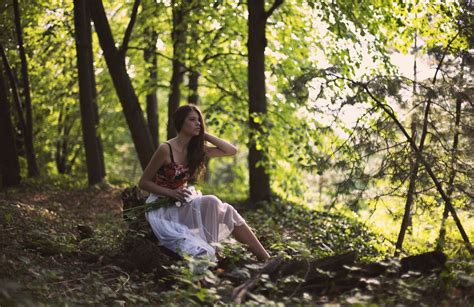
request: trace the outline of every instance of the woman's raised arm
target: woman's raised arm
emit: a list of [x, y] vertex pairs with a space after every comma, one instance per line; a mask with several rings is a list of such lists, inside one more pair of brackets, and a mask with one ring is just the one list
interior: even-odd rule
[[208, 157], [212, 157], [231, 156], [236, 154], [237, 152], [237, 147], [224, 140], [212, 135], [208, 133], [205, 133], [204, 137], [205, 141], [207, 141], [217, 147], [207, 147], [206, 145], [206, 154]]

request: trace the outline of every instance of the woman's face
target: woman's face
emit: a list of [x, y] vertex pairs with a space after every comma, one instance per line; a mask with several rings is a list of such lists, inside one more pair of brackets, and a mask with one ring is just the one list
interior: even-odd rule
[[195, 136], [199, 135], [202, 128], [201, 122], [200, 122], [198, 113], [195, 111], [191, 111], [187, 116], [184, 121], [183, 125], [180, 132], [188, 135]]

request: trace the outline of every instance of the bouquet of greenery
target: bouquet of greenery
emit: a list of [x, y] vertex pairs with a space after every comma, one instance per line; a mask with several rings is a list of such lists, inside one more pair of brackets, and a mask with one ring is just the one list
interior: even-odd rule
[[127, 220], [128, 219], [135, 219], [147, 212], [154, 210], [156, 210], [163, 207], [168, 207], [172, 205], [175, 205], [176, 200], [168, 197], [160, 197], [155, 200], [151, 202], [146, 203], [142, 205], [137, 206], [130, 208], [124, 210], [123, 213]]
[[146, 203], [143, 205], [137, 206], [130, 208], [124, 210], [123, 213], [126, 219], [135, 219], [145, 213], [150, 211], [159, 209], [163, 207], [168, 207], [173, 205], [179, 207], [184, 204], [190, 202], [197, 197], [202, 195], [200, 191], [196, 190], [194, 186], [186, 187], [190, 193], [185, 199], [184, 202], [178, 201], [175, 199], [168, 197], [159, 197], [155, 200], [151, 202]]

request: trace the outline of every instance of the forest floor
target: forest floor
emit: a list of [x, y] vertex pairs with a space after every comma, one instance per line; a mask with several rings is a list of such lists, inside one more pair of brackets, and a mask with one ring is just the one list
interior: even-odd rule
[[[232, 291], [256, 274], [263, 267], [244, 247], [231, 239], [222, 245], [222, 259], [216, 267], [197, 259], [180, 260], [164, 268], [172, 274], [161, 276], [156, 273], [125, 269], [112, 260], [122, 257], [121, 248], [127, 225], [122, 218], [121, 188], [107, 185], [86, 189], [68, 188], [52, 185], [41, 185], [40, 189], [30, 184], [0, 192], [0, 306], [80, 305], [85, 304], [122, 306], [133, 305], [232, 304]], [[364, 280], [364, 287], [347, 288], [347, 290], [330, 291], [330, 285], [316, 292], [310, 289], [304, 291], [302, 276], [289, 274], [274, 280], [264, 273], [245, 298], [245, 303], [251, 305], [327, 304], [461, 306], [472, 306], [474, 302], [474, 261], [467, 257], [451, 257], [442, 271], [430, 274], [407, 274], [396, 277], [384, 275]], [[278, 255], [286, 259], [316, 259], [351, 251], [356, 251], [360, 263], [382, 260], [385, 256], [377, 247], [384, 243], [383, 239], [371, 233], [360, 223], [338, 215], [314, 211], [280, 201], [275, 201], [252, 211], [245, 202], [233, 204], [252, 227], [272, 255]], [[322, 275], [331, 273], [319, 270]]]

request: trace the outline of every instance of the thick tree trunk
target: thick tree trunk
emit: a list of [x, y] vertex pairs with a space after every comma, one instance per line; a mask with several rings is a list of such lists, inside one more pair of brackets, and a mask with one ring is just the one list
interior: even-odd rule
[[152, 139], [142, 110], [130, 79], [126, 69], [124, 58], [120, 56], [120, 51], [116, 48], [115, 43], [105, 12], [103, 5], [101, 0], [90, 0], [91, 10], [91, 15], [95, 25], [95, 29], [98, 35], [100, 44], [104, 54], [109, 71], [111, 75], [114, 86], [123, 108], [127, 123], [130, 129], [132, 137], [142, 169], [146, 167], [154, 151]]
[[[91, 75], [92, 87], [93, 91], [92, 92], [93, 96], [92, 105], [94, 113], [94, 119], [95, 127], [99, 127], [99, 116], [97, 100], [97, 96], [96, 83], [94, 70], [91, 70], [92, 77]], [[104, 153], [103, 146], [100, 134], [96, 132], [96, 140], [99, 152], [100, 152], [100, 164], [101, 178], [105, 178], [106, 174], [106, 170], [104, 157]], [[73, 163], [73, 160], [72, 159], [70, 165], [74, 164]], [[93, 63], [92, 66], [93, 68]]]
[[183, 55], [185, 54], [186, 38], [186, 24], [184, 20], [184, 11], [183, 4], [179, 5], [176, 5], [176, 1], [172, 1], [173, 9], [173, 27], [172, 31], [173, 49], [172, 74], [170, 84], [170, 91], [168, 103], [168, 112], [167, 135], [168, 139], [172, 138], [177, 135], [172, 122], [172, 115], [179, 106], [181, 98], [181, 94], [180, 87], [183, 81], [183, 77], [185, 70], [184, 66], [182, 64]]
[[19, 184], [21, 179], [20, 174], [20, 168], [18, 155], [15, 142], [14, 133], [7, 93], [3, 77], [3, 69], [1, 69], [2, 65], [0, 65], [0, 148], [3, 148], [0, 151], [0, 188]]
[[98, 118], [96, 104], [93, 102], [96, 96], [95, 83], [93, 80], [94, 76], [91, 27], [90, 22], [90, 10], [87, 4], [87, 0], [74, 0], [74, 11], [78, 73], [79, 79], [80, 105], [83, 137], [85, 148], [89, 186], [102, 182], [104, 173], [103, 166], [103, 153], [99, 144], [101, 144], [100, 137], [97, 132], [97, 122]]
[[148, 78], [147, 87], [151, 89], [146, 96], [147, 116], [147, 121], [148, 125], [151, 135], [154, 147], [157, 148], [159, 143], [159, 136], [158, 132], [159, 127], [158, 116], [158, 101], [156, 92], [157, 88], [156, 86], [158, 81], [157, 78], [157, 69], [156, 42], [158, 37], [157, 32], [150, 28], [147, 28], [145, 32], [146, 38], [147, 46], [144, 52], [144, 57], [147, 67]]
[[[12, 70], [10, 66], [3, 46], [0, 41], [0, 56], [2, 59], [3, 65], [7, 76], [9, 80], [10, 86], [15, 107], [17, 111], [18, 117], [19, 127], [22, 137], [24, 138], [27, 129], [25, 119], [23, 108], [18, 90], [18, 87], [14, 76]], [[24, 140], [19, 144], [25, 144]], [[19, 154], [21, 155], [21, 150], [19, 150]]]
[[24, 142], [28, 167], [28, 176], [31, 177], [38, 176], [39, 172], [36, 161], [33, 142], [33, 128], [32, 109], [28, 71], [28, 66], [23, 41], [23, 34], [21, 24], [18, 0], [13, 0], [13, 4], [15, 21], [15, 28], [17, 37], [19, 52], [21, 60], [22, 82], [23, 87], [24, 103], [26, 114], [26, 128], [24, 132]]
[[248, 26], [248, 80], [249, 102], [249, 126], [251, 130], [251, 134], [249, 140], [249, 154], [248, 158], [249, 172], [250, 200], [254, 202], [269, 200], [271, 195], [270, 182], [269, 175], [265, 172], [265, 168], [261, 165], [257, 167], [257, 163], [263, 162], [264, 156], [262, 151], [257, 150], [254, 136], [255, 132], [262, 132], [260, 125], [253, 120], [253, 116], [264, 116], [267, 111], [265, 81], [265, 72], [264, 53], [266, 45], [266, 41], [265, 32], [266, 22], [264, 6], [264, 0], [257, 0], [253, 1], [248, 1], [248, 11], [249, 15]]
[[[90, 79], [92, 83], [91, 87], [92, 91], [92, 106], [94, 118], [94, 123], [96, 128], [99, 127], [99, 114], [97, 100], [97, 89], [96, 84], [95, 73], [93, 63], [93, 51], [92, 40], [91, 43], [91, 52], [92, 50], [91, 59], [92, 60], [91, 65], [90, 73], [91, 75]], [[106, 174], [106, 170], [104, 157], [104, 153], [103, 146], [101, 138], [100, 133], [96, 132], [96, 140], [98, 148], [100, 155], [99, 154], [100, 160], [100, 164], [101, 178], [105, 178]], [[91, 19], [90, 11], [91, 9], [89, 4], [87, 5], [89, 16]], [[70, 162], [70, 166], [72, 166], [74, 162], [76, 155], [74, 157]], [[93, 31], [89, 25], [91, 32]], [[69, 126], [72, 128], [72, 125]]]

